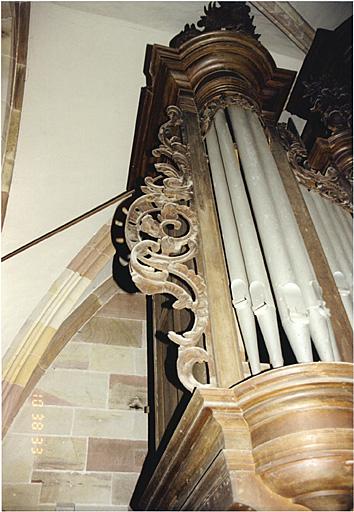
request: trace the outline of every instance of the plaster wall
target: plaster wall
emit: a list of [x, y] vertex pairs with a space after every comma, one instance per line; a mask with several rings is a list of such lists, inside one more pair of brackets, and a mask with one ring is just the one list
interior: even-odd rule
[[[32, 2], [31, 9], [28, 60], [23, 109], [12, 187], [2, 237], [2, 251], [3, 255], [79, 215], [125, 190], [140, 89], [144, 84], [142, 68], [146, 45], [153, 42], [168, 44], [170, 34], [102, 16], [75, 11], [49, 2]], [[114, 206], [16, 256], [3, 263], [2, 310], [2, 349], [4, 353], [18, 330], [50, 286], [70, 260], [113, 213]]]

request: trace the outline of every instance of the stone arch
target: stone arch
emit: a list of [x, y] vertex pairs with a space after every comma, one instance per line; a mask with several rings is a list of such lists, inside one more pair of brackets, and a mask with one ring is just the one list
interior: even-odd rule
[[86, 299], [75, 309], [80, 299], [89, 288], [94, 280], [113, 256], [114, 250], [110, 235], [110, 224], [104, 224], [67, 266], [42, 299], [17, 334], [4, 358], [3, 367], [3, 436], [8, 429], [22, 404], [36, 383], [57, 354], [69, 339], [69, 335], [74, 329], [79, 327], [80, 321], [84, 323], [100, 308], [116, 286], [112, 279], [109, 287], [106, 282]]

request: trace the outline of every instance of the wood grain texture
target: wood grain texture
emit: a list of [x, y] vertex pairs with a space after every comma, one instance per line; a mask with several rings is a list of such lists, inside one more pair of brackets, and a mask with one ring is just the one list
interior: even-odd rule
[[150, 481], [142, 489], [138, 484], [131, 504], [135, 510], [346, 510], [351, 508], [352, 493], [351, 461], [352, 455], [352, 403], [353, 365], [348, 363], [308, 363], [272, 370], [251, 378], [230, 389], [202, 389], [195, 392], [165, 452], [157, 464]]
[[144, 68], [147, 84], [141, 93], [128, 178], [128, 188], [133, 188], [140, 179], [153, 171], [151, 167], [151, 151], [157, 144], [157, 136], [158, 128], [163, 121], [164, 110], [168, 105], [177, 104], [185, 111], [195, 112], [203, 109], [207, 103], [224, 94], [230, 95], [235, 94], [241, 95], [252, 102], [258, 104], [264, 118], [271, 122], [276, 122], [282, 110], [296, 74], [294, 71], [277, 68], [269, 52], [250, 36], [238, 34], [228, 31], [220, 31], [201, 35], [183, 44], [178, 50], [158, 45], [148, 46]]
[[212, 340], [211, 344], [215, 362], [216, 378], [219, 386], [226, 388], [244, 379], [241, 356], [238, 347], [239, 343], [235, 326], [235, 318], [231, 303], [228, 279], [221, 238], [209, 170], [202, 142], [197, 115], [185, 112], [185, 119], [188, 144], [192, 148], [191, 155], [192, 178], [194, 185], [194, 203], [198, 218], [200, 234], [200, 252], [202, 256], [204, 273], [207, 286], [207, 290]]

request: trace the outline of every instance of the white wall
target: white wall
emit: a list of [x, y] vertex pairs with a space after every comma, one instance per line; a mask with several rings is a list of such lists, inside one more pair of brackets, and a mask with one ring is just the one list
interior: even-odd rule
[[[28, 60], [23, 110], [14, 173], [2, 238], [2, 251], [3, 255], [77, 216], [125, 190], [140, 89], [146, 83], [142, 71], [146, 44], [156, 42], [168, 45], [170, 34], [110, 18], [76, 11], [48, 2], [32, 2], [31, 9]], [[113, 213], [114, 207], [103, 212], [5, 262], [2, 266], [2, 335], [4, 352], [18, 330], [52, 283], [78, 251]]]

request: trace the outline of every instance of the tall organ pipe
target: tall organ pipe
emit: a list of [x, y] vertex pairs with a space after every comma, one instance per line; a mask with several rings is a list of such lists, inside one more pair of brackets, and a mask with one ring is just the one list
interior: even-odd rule
[[252, 112], [248, 110], [245, 114], [254, 138], [255, 146], [261, 165], [261, 169], [268, 186], [279, 221], [297, 283], [300, 287], [309, 317], [309, 324], [311, 336], [322, 361], [333, 361], [334, 357], [332, 345], [331, 334], [329, 327], [330, 317], [323, 301], [322, 292], [318, 283], [294, 214], [275, 161], [270, 149], [263, 129], [257, 116]]
[[[333, 204], [332, 205], [336, 214], [336, 216], [345, 236], [346, 236], [348, 251], [349, 252], [351, 261], [353, 256], [353, 232], [350, 214], [346, 213], [339, 205]], [[348, 219], [351, 224], [348, 223], [347, 218], [350, 217]]]
[[333, 275], [340, 295], [348, 317], [351, 323], [353, 322], [353, 306], [349, 286], [342, 270], [338, 262], [335, 249], [318, 212], [313, 198], [314, 193], [307, 191], [304, 187], [299, 186], [314, 224], [329, 265]]
[[249, 294], [249, 286], [232, 206], [225, 176], [225, 173], [214, 124], [212, 124], [206, 136], [206, 142], [217, 205], [225, 250], [231, 285], [232, 300], [235, 308], [242, 335], [246, 348], [252, 374], [256, 374], [261, 371], [258, 348], [256, 327]]
[[353, 244], [353, 219], [350, 213], [349, 213], [345, 211], [340, 207], [336, 205], [336, 207], [339, 211], [342, 218], [345, 226], [346, 226], [346, 232], [352, 246]]
[[[343, 231], [342, 227], [333, 207], [334, 205], [328, 200], [322, 199], [323, 204], [326, 209], [329, 220], [331, 226], [334, 230], [336, 235], [336, 245], [340, 247], [343, 256], [350, 270], [352, 265], [352, 255], [350, 252], [350, 246], [348, 243], [346, 235]], [[352, 273], [351, 271], [350, 276], [352, 282]]]
[[269, 355], [270, 361], [273, 367], [283, 366], [283, 361], [275, 308], [271, 290], [260, 247], [240, 168], [224, 112], [220, 109], [215, 116], [215, 125], [226, 175], [227, 184], [231, 198], [232, 205], [239, 235], [248, 278], [250, 285], [250, 294], [254, 312], [257, 318]]
[[286, 243], [272, 199], [268, 184], [263, 174], [262, 164], [254, 148], [254, 137], [247, 121], [246, 113], [242, 108], [232, 105], [229, 109], [233, 129], [239, 152], [260, 235], [278, 306], [279, 312], [283, 326], [298, 362], [309, 362], [313, 360], [312, 355], [310, 335], [307, 316], [300, 288], [296, 282], [290, 259], [286, 247]]
[[352, 288], [352, 269], [350, 264], [345, 256], [343, 249], [336, 231], [337, 231], [336, 227], [333, 223], [331, 218], [328, 215], [327, 210], [322, 197], [315, 193], [312, 197], [313, 197], [318, 213], [321, 218], [323, 223], [326, 227], [326, 232], [328, 233], [328, 237], [334, 247], [336, 258], [340, 267], [340, 269], [343, 273], [345, 277], [347, 283], [350, 289]]

